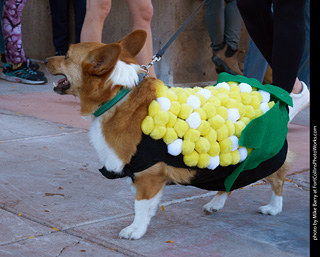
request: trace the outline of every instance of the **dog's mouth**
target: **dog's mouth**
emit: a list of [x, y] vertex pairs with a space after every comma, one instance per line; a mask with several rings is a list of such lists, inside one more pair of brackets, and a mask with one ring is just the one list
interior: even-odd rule
[[53, 87], [54, 92], [58, 93], [59, 94], [66, 94], [66, 91], [71, 87], [70, 83], [66, 77], [65, 77], [61, 79], [57, 82], [57, 83], [56, 85], [53, 81], [54, 89]]

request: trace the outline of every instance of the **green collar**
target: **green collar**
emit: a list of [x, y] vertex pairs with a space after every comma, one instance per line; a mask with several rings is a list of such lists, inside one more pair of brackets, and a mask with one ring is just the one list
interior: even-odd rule
[[122, 88], [116, 95], [114, 98], [109, 101], [106, 102], [101, 105], [98, 110], [97, 110], [92, 114], [96, 117], [98, 117], [107, 111], [117, 103], [126, 95], [127, 95], [130, 90], [131, 89], [125, 88], [127, 89]]

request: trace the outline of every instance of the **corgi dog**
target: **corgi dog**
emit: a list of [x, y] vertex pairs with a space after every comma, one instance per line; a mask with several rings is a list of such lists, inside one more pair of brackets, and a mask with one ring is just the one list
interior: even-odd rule
[[[57, 56], [49, 58], [45, 61], [47, 69], [51, 74], [65, 76], [54, 86], [54, 91], [59, 94], [68, 94], [80, 97], [81, 115], [86, 118], [94, 117], [89, 133], [91, 141], [98, 154], [100, 160], [106, 170], [111, 172], [113, 176], [124, 176], [123, 172], [137, 151], [138, 146], [143, 138], [141, 123], [148, 114], [148, 108], [151, 102], [156, 99], [156, 90], [155, 86], [158, 82], [157, 78], [146, 77], [139, 84], [139, 74], [144, 72], [141, 66], [137, 64], [135, 57], [143, 47], [146, 40], [146, 32], [142, 30], [136, 30], [115, 43], [109, 44], [90, 42], [71, 45], [65, 56]], [[118, 237], [128, 239], [140, 239], [146, 232], [151, 219], [156, 214], [163, 191], [164, 186], [171, 183], [187, 185], [197, 176], [198, 170], [190, 168], [175, 167], [160, 161], [139, 172], [135, 173], [132, 185], [136, 189], [134, 206], [135, 216], [132, 224], [121, 231]], [[277, 215], [282, 211], [283, 195], [283, 186], [286, 172], [288, 168], [284, 160], [280, 166], [265, 178], [272, 186], [272, 194], [270, 203], [259, 208], [261, 214]], [[209, 214], [222, 209], [230, 193], [222, 190], [218, 192], [210, 202], [203, 206], [203, 210]], [[112, 101], [123, 89], [128, 91], [106, 111], [97, 117], [92, 116], [104, 103]]]

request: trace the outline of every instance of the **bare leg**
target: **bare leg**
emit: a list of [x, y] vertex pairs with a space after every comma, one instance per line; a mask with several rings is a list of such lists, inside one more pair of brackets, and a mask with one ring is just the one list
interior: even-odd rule
[[[127, 0], [128, 6], [133, 18], [133, 25], [132, 30], [141, 29], [147, 31], [147, 39], [145, 45], [141, 51], [136, 57], [137, 60], [140, 65], [147, 65], [152, 59], [153, 53], [152, 38], [151, 25], [151, 21], [153, 14], [153, 8], [151, 0]], [[150, 77], [156, 77], [155, 70], [154, 72], [154, 67], [151, 67], [149, 71]]]
[[102, 33], [104, 22], [111, 9], [111, 0], [87, 0], [86, 13], [81, 33], [80, 37], [80, 41], [83, 42], [101, 42], [102, 40]]
[[297, 94], [299, 94], [302, 90], [302, 85], [299, 79], [297, 78], [296, 78], [292, 92], [292, 93]]

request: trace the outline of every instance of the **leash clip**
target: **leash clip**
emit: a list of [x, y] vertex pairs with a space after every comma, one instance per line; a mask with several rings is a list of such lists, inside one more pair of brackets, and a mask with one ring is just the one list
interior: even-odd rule
[[145, 73], [145, 77], [148, 77], [149, 75], [149, 69], [155, 62], [159, 62], [161, 60], [161, 56], [157, 55], [154, 55], [152, 58], [151, 62], [147, 65], [141, 65], [141, 67]]

